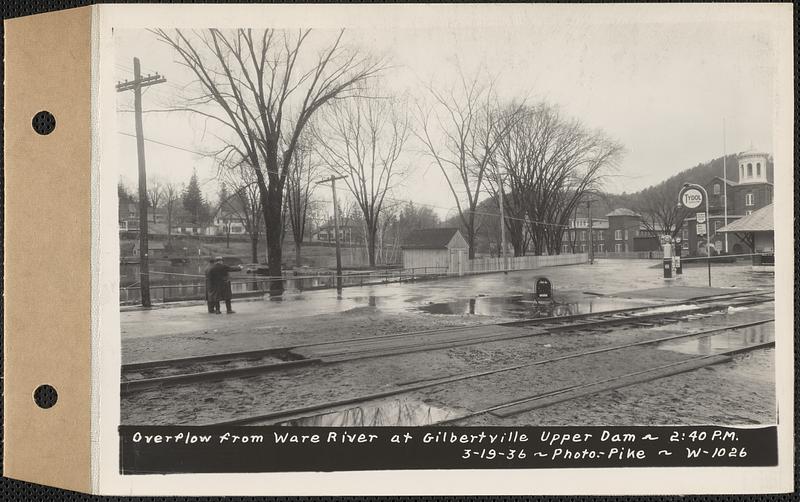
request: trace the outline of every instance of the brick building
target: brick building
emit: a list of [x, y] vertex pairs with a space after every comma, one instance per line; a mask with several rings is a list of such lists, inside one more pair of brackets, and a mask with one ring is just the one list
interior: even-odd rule
[[[727, 167], [729, 177], [726, 182], [720, 175], [712, 179], [704, 185], [709, 197], [709, 213], [706, 224], [712, 247], [712, 253], [742, 254], [752, 252], [751, 244], [735, 234], [718, 232], [725, 224], [725, 203], [727, 194], [727, 224], [729, 224], [773, 203], [773, 167], [768, 154], [756, 151], [749, 151], [738, 154], [737, 165]], [[688, 251], [689, 255], [705, 254], [705, 246], [708, 241], [705, 236], [698, 237], [696, 231], [697, 219], [693, 216], [685, 220], [688, 240]], [[694, 211], [700, 212], [705, 210], [703, 205]]]

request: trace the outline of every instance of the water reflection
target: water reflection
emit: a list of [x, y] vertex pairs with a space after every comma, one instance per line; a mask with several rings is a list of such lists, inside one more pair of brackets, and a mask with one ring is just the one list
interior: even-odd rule
[[774, 326], [770, 324], [749, 327], [735, 331], [725, 332], [701, 337], [662, 343], [658, 345], [659, 349], [695, 355], [711, 355], [740, 349], [755, 345], [774, 341]]
[[275, 425], [294, 426], [322, 426], [326, 427], [347, 426], [416, 426], [431, 425], [455, 416], [453, 411], [432, 406], [418, 401], [400, 399], [356, 407], [281, 422]]
[[431, 314], [458, 315], [462, 314], [496, 316], [501, 315], [505, 316], [529, 318], [552, 317], [564, 316], [617, 309], [627, 307], [633, 303], [624, 300], [601, 298], [593, 298], [581, 301], [566, 303], [551, 301], [538, 301], [533, 294], [524, 294], [505, 297], [485, 297], [479, 296], [475, 298], [462, 299], [449, 302], [435, 303], [418, 307], [417, 310]]

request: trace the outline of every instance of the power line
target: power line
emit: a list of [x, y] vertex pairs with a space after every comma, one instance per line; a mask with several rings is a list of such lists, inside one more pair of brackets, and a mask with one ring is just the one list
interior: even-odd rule
[[[453, 206], [449, 207], [438, 206], [431, 204], [418, 202], [412, 200], [400, 199], [389, 197], [384, 197], [385, 200], [401, 203], [410, 203], [431, 208], [444, 210], [448, 212], [457, 207]], [[569, 225], [566, 225], [532, 220], [528, 218], [521, 218], [504, 215], [505, 219], [550, 226], [569, 228]], [[477, 211], [465, 210], [464, 214], [471, 214], [487, 216], [501, 217], [500, 213], [492, 213]], [[337, 190], [344, 190], [349, 192], [349, 189], [344, 187], [337, 187]]]
[[[183, 147], [144, 137], [144, 141], [202, 156], [205, 157], [216, 157], [216, 154], [203, 153]], [[400, 203], [409, 203], [441, 210], [448, 211], [453, 210], [455, 206], [447, 207], [415, 201], [408, 199], [401, 199], [390, 197], [384, 197], [384, 200]], [[568, 225], [532, 220], [528, 218], [522, 218], [504, 215], [504, 219], [519, 221], [541, 225], [557, 227], [570, 228]], [[496, 217], [501, 217], [500, 213], [492, 213], [486, 212], [465, 210], [464, 214], [471, 214]], [[118, 131], [119, 134], [135, 138], [136, 135], [122, 131]], [[335, 190], [350, 192], [349, 188], [338, 186]], [[279, 174], [278, 172], [266, 170], [265, 172], [272, 172]]]
[[[143, 138], [145, 141], [156, 144], [166, 147], [175, 149], [194, 154], [204, 157], [213, 157], [217, 159], [218, 153], [205, 153], [194, 150], [184, 147], [172, 144], [149, 138]], [[117, 131], [119, 134], [130, 137], [135, 137], [137, 135], [122, 131]], [[264, 172], [280, 174], [279, 172], [265, 169]]]

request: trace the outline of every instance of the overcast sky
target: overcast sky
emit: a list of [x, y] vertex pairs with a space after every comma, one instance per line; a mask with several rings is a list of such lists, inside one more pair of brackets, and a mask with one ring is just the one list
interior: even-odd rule
[[[503, 100], [526, 96], [529, 101], [543, 100], [560, 106], [565, 114], [579, 119], [590, 128], [599, 128], [624, 145], [626, 152], [617, 173], [606, 185], [608, 192], [636, 191], [666, 178], [680, 171], [723, 154], [723, 116], [726, 122], [727, 153], [755, 148], [772, 152], [774, 41], [764, 26], [750, 23], [613, 24], [573, 22], [509, 28], [348, 31], [348, 42], [386, 56], [394, 66], [385, 76], [395, 90], [421, 96], [423, 82], [447, 82], [456, 79], [456, 62], [468, 73], [480, 68], [497, 77], [497, 91]], [[204, 152], [219, 146], [218, 136], [227, 134], [209, 122], [183, 113], [145, 113], [144, 137], [174, 146], [146, 143], [148, 175], [184, 184], [195, 168], [206, 192], [213, 199], [217, 190], [214, 161], [191, 151]], [[144, 73], [160, 72], [169, 82], [147, 89], [143, 99], [146, 111], [166, 107], [193, 76], [175, 62], [173, 50], [144, 30], [116, 30], [115, 35], [115, 75], [118, 80], [132, 77], [132, 57], [140, 57]], [[409, 141], [409, 153], [402, 162], [408, 175], [392, 196], [432, 205], [443, 217], [454, 204], [440, 173], [426, 160], [413, 152], [421, 147]], [[123, 181], [133, 187], [137, 174], [135, 140], [120, 133], [119, 166]], [[134, 133], [133, 114], [121, 110], [118, 115], [118, 132]], [[118, 94], [118, 110], [132, 108], [132, 92]], [[331, 32], [316, 32], [318, 42], [325, 41]]]

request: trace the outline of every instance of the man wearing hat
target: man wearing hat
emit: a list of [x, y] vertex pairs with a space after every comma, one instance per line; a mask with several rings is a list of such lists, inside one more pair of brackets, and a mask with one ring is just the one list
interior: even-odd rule
[[229, 314], [236, 313], [232, 310], [231, 301], [232, 297], [231, 284], [229, 277], [229, 272], [242, 270], [241, 266], [231, 267], [224, 264], [223, 257], [219, 256], [214, 258], [214, 264], [207, 270], [207, 299], [213, 308], [214, 314], [221, 314], [220, 309], [220, 301], [225, 301], [227, 313]]

